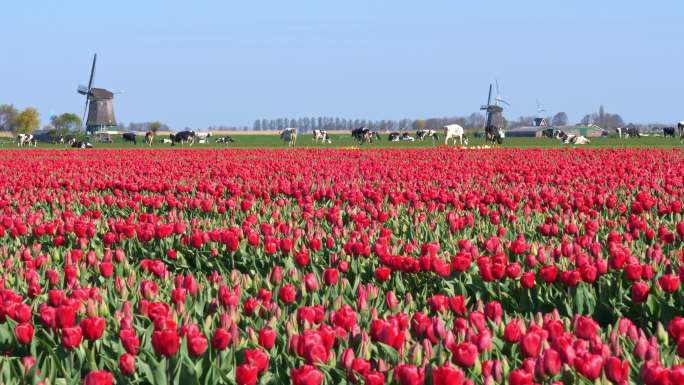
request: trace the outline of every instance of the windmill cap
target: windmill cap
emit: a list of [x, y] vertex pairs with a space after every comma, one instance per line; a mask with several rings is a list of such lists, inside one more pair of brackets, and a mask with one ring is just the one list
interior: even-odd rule
[[111, 99], [113, 98], [113, 94], [112, 92], [105, 89], [99, 88], [92, 88], [90, 91], [92, 98], [97, 99]]

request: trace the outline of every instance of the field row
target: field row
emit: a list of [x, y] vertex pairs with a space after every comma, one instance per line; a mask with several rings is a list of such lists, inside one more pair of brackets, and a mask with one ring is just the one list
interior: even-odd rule
[[439, 147], [432, 150], [234, 150], [5, 151], [0, 153], [0, 272], [0, 345], [6, 356], [0, 363], [0, 383], [90, 384], [324, 384], [513, 384], [551, 383], [684, 384], [684, 289], [684, 170], [681, 150], [587, 150], [497, 149], [486, 151], [460, 151]]

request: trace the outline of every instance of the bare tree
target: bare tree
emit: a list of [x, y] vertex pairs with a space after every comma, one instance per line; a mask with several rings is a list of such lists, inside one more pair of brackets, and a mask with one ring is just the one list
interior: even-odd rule
[[566, 126], [568, 123], [568, 117], [566, 113], [564, 112], [558, 112], [558, 113], [554, 115], [551, 121], [551, 125], [556, 126]]

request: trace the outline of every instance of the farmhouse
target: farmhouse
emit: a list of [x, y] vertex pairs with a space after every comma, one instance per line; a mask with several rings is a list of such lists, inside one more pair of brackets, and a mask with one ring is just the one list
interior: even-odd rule
[[530, 126], [517, 127], [506, 131], [506, 137], [543, 137], [542, 133], [544, 129], [550, 128], [546, 118], [536, 118], [532, 121], [532, 125]]

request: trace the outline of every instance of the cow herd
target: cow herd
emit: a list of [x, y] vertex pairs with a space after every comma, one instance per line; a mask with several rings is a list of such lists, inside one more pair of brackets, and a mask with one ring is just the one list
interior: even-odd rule
[[[668, 137], [673, 138], [679, 137], [680, 143], [684, 143], [684, 121], [677, 122], [677, 127], [662, 127], [662, 136], [666, 138]], [[615, 129], [616, 132], [619, 138], [640, 138], [644, 136], [650, 136], [647, 134], [639, 132], [639, 129], [633, 126], [629, 126], [627, 127], [619, 127]]]
[[[66, 138], [62, 136], [55, 137], [43, 133], [35, 134], [16, 134], [16, 142], [18, 147], [36, 147], [38, 142], [66, 144], [74, 148], [91, 148], [92, 144], [86, 140], [79, 140], [72, 135]], [[196, 143], [203, 144], [209, 143], [212, 136], [210, 132], [198, 132], [185, 130], [160, 138], [157, 142], [174, 146], [178, 144], [191, 146]], [[429, 129], [420, 129], [416, 131], [415, 137], [406, 132], [389, 132], [387, 138], [388, 142], [405, 142], [424, 141], [429, 138], [434, 143], [440, 140], [440, 134], [437, 130]], [[589, 139], [581, 135], [567, 133], [557, 129], [551, 128], [542, 131], [542, 136], [559, 140], [562, 145], [582, 145], [591, 143]], [[456, 140], [462, 146], [468, 146], [468, 140], [465, 136], [464, 128], [456, 123], [443, 126], [442, 133], [445, 146], [451, 144], [456, 145]], [[351, 136], [359, 145], [376, 142], [382, 140], [379, 133], [367, 127], [361, 127], [351, 131]], [[502, 144], [505, 134], [504, 130], [493, 126], [485, 129], [485, 137], [487, 141], [496, 144]], [[676, 127], [662, 127], [663, 137], [679, 137], [680, 143], [684, 143], [684, 121], [680, 121]], [[285, 128], [280, 133], [279, 137], [289, 148], [296, 145], [298, 133], [296, 128]], [[649, 135], [640, 132], [635, 126], [614, 129], [619, 138], [638, 138]], [[326, 129], [315, 129], [312, 133], [312, 139], [315, 144], [331, 144], [332, 140]], [[136, 133], [128, 132], [120, 135], [124, 143], [138, 144], [138, 138]], [[155, 132], [149, 131], [144, 136], [143, 143], [148, 146], [152, 146], [155, 141]], [[222, 136], [215, 139], [216, 144], [228, 144], [236, 142], [231, 136]]]

